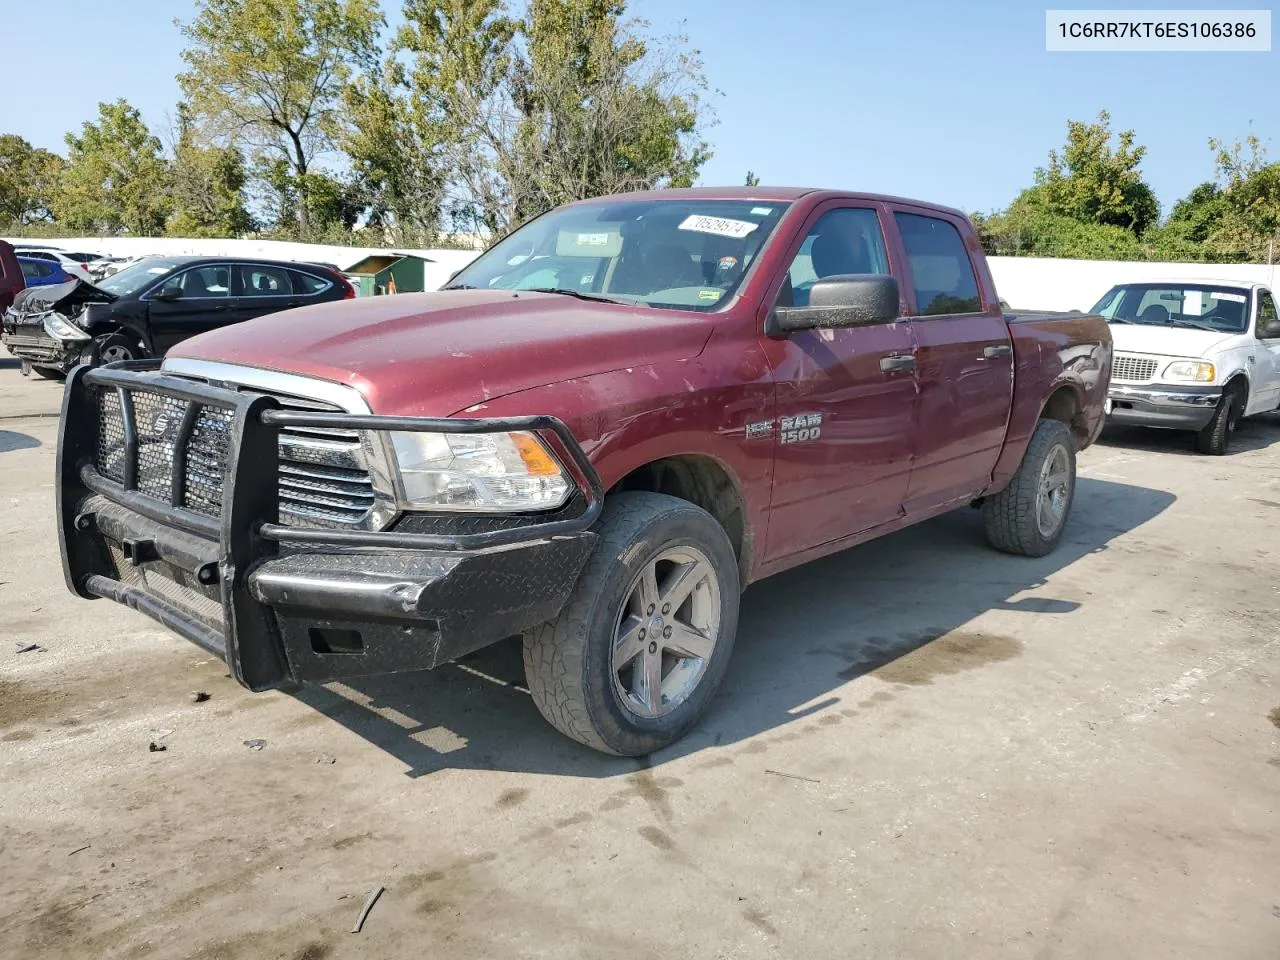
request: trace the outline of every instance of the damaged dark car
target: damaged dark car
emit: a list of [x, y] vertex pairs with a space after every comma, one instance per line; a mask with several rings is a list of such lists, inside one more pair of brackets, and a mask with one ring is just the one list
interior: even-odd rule
[[22, 360], [22, 373], [56, 377], [83, 363], [93, 364], [164, 356], [168, 349], [191, 336], [293, 307], [355, 297], [354, 287], [337, 270], [318, 265], [234, 258], [188, 257], [148, 258], [95, 284], [80, 280], [22, 291], [5, 313], [0, 338], [10, 353]]

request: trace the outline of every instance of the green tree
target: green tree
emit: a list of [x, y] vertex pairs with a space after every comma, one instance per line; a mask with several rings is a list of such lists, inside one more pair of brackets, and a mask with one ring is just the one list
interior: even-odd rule
[[100, 103], [98, 122], [84, 122], [80, 135], [67, 134], [68, 156], [53, 202], [53, 212], [59, 223], [69, 229], [112, 235], [121, 231], [140, 236], [154, 236], [162, 232], [166, 217], [168, 164], [161, 155], [161, 142], [148, 130], [138, 110], [122, 99], [109, 103]]
[[351, 164], [351, 198], [362, 206], [368, 228], [379, 231], [387, 243], [396, 246], [426, 246], [435, 241], [444, 189], [440, 139], [436, 124], [429, 116], [414, 122], [411, 102], [403, 93], [404, 75], [394, 58], [388, 58], [384, 76], [362, 75], [344, 91], [345, 113], [349, 122], [339, 143]]
[[470, 223], [492, 234], [504, 234], [518, 223], [563, 202], [611, 192], [691, 184], [710, 153], [700, 134], [706, 123], [705, 84], [701, 62], [682, 37], [658, 42], [643, 38], [644, 23], [624, 21], [625, 5], [621, 0], [532, 0], [521, 16], [513, 16], [499, 0], [408, 0], [395, 48], [406, 57], [406, 114], [420, 131], [420, 143], [435, 150], [446, 189], [446, 210], [456, 223]]
[[[1094, 123], [1069, 120], [1067, 139], [1061, 151], [1050, 151], [1048, 167], [1036, 171], [1037, 199], [1050, 211], [1079, 222], [1122, 227], [1138, 237], [1159, 219], [1159, 207], [1153, 192], [1142, 178], [1139, 167], [1147, 149], [1135, 144], [1134, 130], [1128, 130], [1112, 135], [1109, 112], [1102, 110]], [[1118, 143], [1112, 147], [1113, 135]]]
[[194, 20], [179, 25], [189, 44], [182, 54], [188, 68], [178, 79], [193, 113], [223, 144], [247, 146], [256, 165], [270, 164], [278, 182], [281, 173], [293, 181], [286, 192], [297, 193], [296, 213], [299, 232], [307, 236], [311, 209], [306, 199], [316, 158], [332, 149], [340, 128], [340, 95], [355, 71], [376, 64], [378, 34], [384, 20], [376, 0], [199, 0]]
[[748, 170], [745, 179], [744, 185], [747, 187], [754, 187], [760, 185], [760, 178], [752, 170]]
[[1259, 262], [1280, 260], [1280, 163], [1269, 163], [1265, 151], [1257, 137], [1250, 134], [1242, 144], [1238, 142], [1229, 146], [1218, 140], [1210, 140], [1210, 147], [1214, 152], [1221, 193], [1222, 213], [1208, 233], [1207, 244], [1220, 259]]
[[19, 135], [5, 134], [0, 136], [0, 226], [23, 227], [39, 221], [48, 221], [52, 219], [51, 205], [64, 160], [56, 154], [33, 146]]
[[233, 147], [206, 146], [199, 144], [185, 109], [180, 105], [177, 136], [170, 180], [171, 212], [166, 230], [170, 235], [198, 237], [234, 237], [253, 230], [254, 221], [247, 211], [245, 190], [247, 177], [244, 160], [239, 150]]

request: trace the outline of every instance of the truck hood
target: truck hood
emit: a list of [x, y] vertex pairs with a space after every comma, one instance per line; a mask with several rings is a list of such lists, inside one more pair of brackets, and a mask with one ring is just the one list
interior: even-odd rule
[[74, 279], [60, 284], [26, 288], [15, 296], [13, 309], [18, 315], [40, 313], [53, 309], [68, 316], [74, 315], [83, 304], [91, 302], [110, 303], [117, 299], [115, 295], [83, 280]]
[[374, 413], [413, 416], [449, 416], [466, 407], [505, 395], [555, 382], [618, 369], [697, 356], [708, 341], [714, 326], [704, 315], [579, 300], [566, 295], [478, 290], [406, 294], [334, 302], [276, 313], [200, 335], [172, 349], [168, 356], [258, 367], [347, 384], [361, 392]]
[[1222, 343], [1240, 335], [1235, 333], [1222, 333], [1179, 327], [1114, 323], [1110, 326], [1115, 352], [1131, 352], [1178, 357], [1203, 357]]

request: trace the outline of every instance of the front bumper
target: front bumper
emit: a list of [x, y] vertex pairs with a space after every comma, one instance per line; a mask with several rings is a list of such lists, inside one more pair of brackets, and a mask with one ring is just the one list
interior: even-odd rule
[[1108, 420], [1115, 423], [1193, 430], [1202, 429], [1212, 418], [1222, 395], [1222, 386], [1161, 386], [1151, 385], [1139, 387], [1120, 386], [1113, 383], [1107, 393], [1110, 409]]
[[[125, 365], [73, 369], [66, 387], [59, 440], [57, 509], [64, 572], [69, 589], [84, 598], [106, 597], [137, 609], [226, 660], [232, 676], [251, 689], [430, 668], [555, 617], [566, 601], [597, 538], [589, 528], [599, 515], [603, 496], [596, 473], [564, 423], [549, 417], [435, 420], [279, 410], [273, 397], [211, 386]], [[466, 432], [535, 430], [557, 446], [580, 489], [577, 514], [471, 532], [435, 534], [294, 527], [277, 522], [278, 431], [285, 424], [299, 426]], [[160, 393], [195, 407], [213, 406], [232, 411], [221, 516], [215, 519], [182, 507], [182, 481], [174, 482], [169, 503], [139, 491], [135, 464], [119, 484], [96, 471], [97, 391]], [[128, 464], [138, 459], [138, 430], [130, 398], [124, 438]], [[190, 432], [174, 438], [174, 473], [183, 469]]]
[[6, 320], [0, 333], [0, 340], [12, 355], [36, 365], [55, 368], [65, 372], [77, 363], [87, 341], [65, 341], [52, 337], [41, 323], [33, 324], [18, 324]]

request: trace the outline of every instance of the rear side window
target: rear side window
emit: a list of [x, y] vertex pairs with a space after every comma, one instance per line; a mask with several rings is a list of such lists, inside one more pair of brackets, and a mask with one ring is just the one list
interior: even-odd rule
[[982, 307], [973, 267], [959, 232], [954, 225], [943, 219], [897, 212], [895, 218], [900, 231], [910, 266], [918, 314], [924, 316], [980, 312]]
[[248, 297], [292, 296], [292, 288], [289, 277], [290, 271], [281, 268], [261, 265], [240, 265], [236, 268], [239, 273], [241, 284], [241, 295]]
[[294, 289], [297, 294], [312, 295], [317, 294], [327, 289], [331, 286], [330, 282], [309, 274], [298, 272], [292, 272], [294, 283]]

